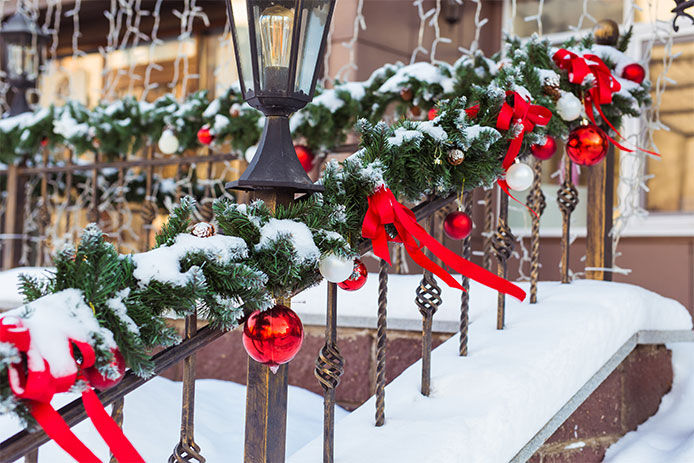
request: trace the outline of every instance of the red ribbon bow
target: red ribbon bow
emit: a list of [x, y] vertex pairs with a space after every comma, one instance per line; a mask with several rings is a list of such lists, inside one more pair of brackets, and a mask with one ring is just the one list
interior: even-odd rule
[[[522, 301], [525, 297], [525, 293], [521, 288], [473, 263], [459, 256], [445, 247], [426, 232], [417, 222], [413, 212], [398, 202], [391, 190], [384, 186], [380, 186], [368, 199], [369, 206], [362, 225], [362, 237], [372, 240], [373, 253], [390, 264], [391, 262], [388, 246], [388, 241], [401, 242], [412, 259], [420, 266], [436, 275], [451, 287], [463, 290], [462, 285], [445, 270], [430, 259], [422, 251], [422, 247], [426, 247], [445, 264], [457, 272], [496, 290], [513, 296]], [[385, 228], [386, 224], [393, 224], [397, 230], [398, 236], [394, 238], [389, 236]]]
[[[569, 82], [581, 85], [587, 75], [592, 74], [594, 78], [593, 86], [588, 91], [584, 99], [584, 103], [586, 114], [593, 124], [598, 125], [595, 119], [593, 109], [596, 109], [603, 120], [622, 140], [626, 140], [621, 134], [605, 116], [600, 105], [611, 103], [613, 94], [621, 90], [621, 85], [609, 68], [597, 55], [587, 54], [582, 57], [565, 49], [560, 49], [553, 55], [553, 59], [558, 68], [568, 72]], [[628, 152], [635, 151], [624, 146], [606, 134], [609, 140], [619, 149]], [[660, 157], [658, 153], [637, 147], [636, 149]]]
[[[54, 376], [47, 361], [32, 344], [30, 331], [23, 324], [21, 319], [13, 316], [0, 317], [0, 342], [11, 343], [26, 358], [27, 372], [21, 361], [8, 366], [8, 378], [11, 389], [16, 396], [28, 401], [31, 413], [47, 434], [53, 440], [79, 463], [100, 463], [99, 459], [77, 438], [57, 411], [51, 406], [50, 402], [56, 393], [67, 392], [78, 379], [83, 379], [78, 373], [79, 369], [93, 366], [95, 362], [95, 352], [90, 344], [72, 339], [67, 339], [74, 367], [60, 377]], [[108, 414], [92, 388], [88, 386], [82, 393], [82, 398], [87, 414], [117, 460], [122, 463], [145, 463], [143, 459], [124, 435], [122, 431]], [[74, 346], [78, 349], [83, 358], [79, 366], [74, 359]]]
[[[539, 105], [534, 105], [528, 100], [522, 97], [518, 92], [512, 91], [507, 91], [506, 95], [513, 95], [513, 106], [510, 106], [506, 101], [502, 106], [497, 119], [496, 128], [503, 130], [507, 130], [511, 129], [514, 123], [519, 124], [521, 128], [518, 133], [511, 142], [503, 161], [502, 166], [505, 171], [513, 164], [520, 152], [525, 133], [533, 130], [536, 125], [546, 126], [553, 115], [549, 109]], [[518, 203], [525, 205], [514, 197], [510, 192], [506, 180], [501, 179], [496, 182], [504, 192]], [[537, 216], [536, 212], [528, 207], [531, 212]]]

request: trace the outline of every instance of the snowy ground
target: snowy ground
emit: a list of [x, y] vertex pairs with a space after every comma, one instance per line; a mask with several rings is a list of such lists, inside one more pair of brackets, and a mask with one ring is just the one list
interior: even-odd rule
[[634, 431], [629, 433], [608, 449], [604, 463], [694, 463], [694, 419], [692, 415], [694, 408], [694, 344], [674, 344], [668, 347], [672, 350], [674, 378], [672, 391], [663, 398], [657, 413]]
[[[632, 285], [591, 281], [577, 281], [569, 285], [548, 282], [539, 284], [539, 304], [533, 306], [507, 298], [507, 329], [502, 332], [495, 330], [495, 292], [475, 284], [471, 292], [473, 322], [470, 330], [469, 356], [465, 358], [457, 356], [459, 339], [455, 336], [432, 353], [432, 395], [427, 398], [420, 394], [421, 363], [417, 362], [386, 388], [386, 425], [380, 428], [374, 428], [374, 398], [336, 424], [335, 463], [377, 461], [407, 463], [507, 463], [631, 336], [641, 330], [686, 330], [692, 328], [691, 319], [685, 308], [677, 302]], [[393, 312], [416, 311], [412, 298], [413, 286], [406, 289], [395, 284], [391, 289]], [[321, 460], [322, 442], [317, 438], [291, 457], [289, 463], [314, 463]]]
[[[124, 427], [126, 435], [147, 462], [166, 462], [178, 440], [180, 431], [181, 383], [162, 378], [156, 377], [126, 397], [124, 413]], [[245, 386], [230, 382], [209, 379], [196, 381], [195, 431], [196, 441], [208, 463], [243, 462], [244, 419], [245, 407]], [[303, 389], [290, 386], [288, 400], [287, 455], [291, 454], [314, 438], [322, 434], [323, 398]], [[72, 429], [98, 456], [107, 461], [108, 450], [88, 420]], [[41, 447], [39, 461], [55, 463], [74, 463], [72, 459], [51, 442]], [[18, 423], [12, 418], [6, 415], [0, 417], [0, 440], [4, 440], [20, 430]], [[56, 406], [65, 404], [77, 396], [62, 393]], [[342, 418], [347, 412], [338, 407], [336, 411], [336, 419]]]

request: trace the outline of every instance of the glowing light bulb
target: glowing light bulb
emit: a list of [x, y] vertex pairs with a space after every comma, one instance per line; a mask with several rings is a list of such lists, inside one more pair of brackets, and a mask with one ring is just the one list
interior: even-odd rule
[[291, 46], [294, 17], [294, 11], [279, 5], [274, 5], [263, 10], [258, 20], [262, 51], [264, 83], [267, 90], [282, 90], [287, 88], [288, 80], [288, 72], [291, 50]]

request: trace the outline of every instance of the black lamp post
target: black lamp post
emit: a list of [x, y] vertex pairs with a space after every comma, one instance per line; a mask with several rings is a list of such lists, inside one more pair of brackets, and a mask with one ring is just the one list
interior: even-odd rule
[[228, 188], [247, 190], [273, 189], [298, 192], [321, 191], [323, 187], [314, 184], [307, 175], [297, 158], [291, 137], [288, 118], [294, 112], [302, 108], [312, 99], [336, 0], [225, 0], [229, 15], [239, 77], [244, 98], [251, 106], [263, 112], [266, 117], [266, 124], [256, 154], [248, 167], [238, 180], [227, 184]]
[[42, 61], [42, 54], [43, 48], [47, 41], [47, 36], [40, 32], [36, 24], [22, 12], [17, 12], [4, 22], [0, 31], [0, 37], [2, 41], [2, 60], [1, 65], [14, 94], [10, 107], [9, 115], [11, 116], [23, 113], [31, 110], [27, 101], [26, 94], [29, 89], [35, 89], [36, 87]]

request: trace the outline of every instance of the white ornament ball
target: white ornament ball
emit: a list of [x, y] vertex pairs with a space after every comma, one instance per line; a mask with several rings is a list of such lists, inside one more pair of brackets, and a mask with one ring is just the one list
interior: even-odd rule
[[348, 279], [352, 275], [354, 268], [354, 259], [346, 259], [330, 253], [321, 257], [319, 264], [319, 270], [322, 276], [328, 281], [334, 283], [340, 283]]
[[180, 146], [179, 141], [175, 134], [173, 130], [169, 129], [165, 129], [162, 133], [158, 143], [159, 150], [164, 154], [173, 154], [177, 152]]
[[582, 114], [583, 107], [580, 100], [574, 94], [567, 92], [563, 92], [556, 104], [558, 114], [563, 120], [568, 121], [576, 120]]
[[256, 153], [258, 146], [259, 145], [255, 145], [251, 146], [246, 150], [244, 154], [245, 160], [249, 163], [252, 161]]
[[527, 189], [532, 185], [534, 178], [534, 173], [532, 168], [526, 164], [522, 163], [515, 163], [507, 170], [506, 177], [506, 181], [510, 189], [517, 191], [522, 191]]

